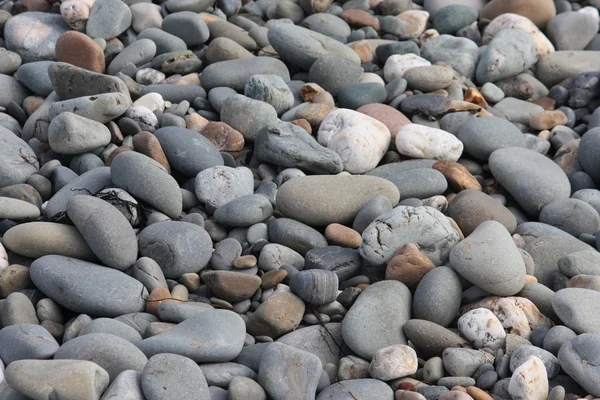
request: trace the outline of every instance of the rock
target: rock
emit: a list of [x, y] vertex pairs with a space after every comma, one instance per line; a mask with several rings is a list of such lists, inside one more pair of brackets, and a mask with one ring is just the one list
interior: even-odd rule
[[409, 124], [402, 127], [398, 132], [396, 136], [395, 142], [398, 152], [403, 155], [416, 158], [457, 161], [461, 155], [463, 150], [463, 143], [451, 134], [443, 130], [416, 124]]
[[101, 400], [110, 400], [111, 396], [121, 398], [128, 400], [143, 400], [144, 398], [142, 391], [140, 382], [141, 372], [133, 370], [126, 370], [119, 374], [104, 393]]
[[252, 194], [244, 196], [238, 197], [223, 205], [215, 211], [214, 216], [216, 222], [223, 225], [233, 227], [248, 227], [254, 224], [262, 222], [271, 217], [273, 210], [271, 203], [267, 197], [259, 194]]
[[589, 174], [595, 181], [600, 181], [600, 174], [593, 168], [598, 159], [598, 154], [597, 150], [600, 143], [600, 129], [595, 129], [595, 128], [588, 131], [581, 140], [577, 153], [579, 162], [583, 170]]
[[441, 34], [456, 34], [456, 32], [462, 28], [470, 25], [478, 19], [478, 13], [475, 8], [458, 4], [454, 4], [442, 8], [435, 15], [433, 19], [433, 27]]
[[387, 265], [385, 273], [386, 280], [396, 280], [401, 282], [411, 289], [415, 289], [419, 283], [428, 272], [436, 267], [419, 249], [415, 244], [410, 243], [403, 246]]
[[488, 82], [495, 82], [499, 80], [515, 76], [527, 69], [536, 63], [537, 59], [537, 48], [533, 37], [529, 34], [519, 30], [505, 29], [496, 34], [483, 52], [477, 66], [476, 75], [477, 81], [482, 84]]
[[[544, 156], [531, 150], [519, 148], [503, 148], [493, 152], [489, 159], [490, 170], [496, 179], [517, 201], [525, 211], [533, 215], [538, 215], [542, 208], [553, 201], [569, 198], [570, 194], [570, 185], [563, 170]], [[543, 177], [538, 174], [541, 170], [545, 171]], [[518, 176], [518, 180], [513, 177]]]
[[312, 269], [312, 270], [301, 271], [295, 274], [290, 280], [290, 287], [291, 291], [303, 300], [308, 303], [315, 306], [325, 305], [334, 301], [338, 294], [338, 276], [332, 271]]
[[506, 334], [501, 322], [498, 319], [490, 310], [483, 308], [479, 308], [470, 311], [462, 315], [458, 320], [458, 328], [462, 336], [471, 342], [476, 349], [488, 348], [493, 350], [497, 350], [504, 347]]
[[0, 127], [0, 180], [2, 187], [25, 182], [29, 176], [38, 171], [39, 166], [36, 155], [26, 142], [19, 138], [12, 132], [4, 127]]
[[240, 376], [235, 376], [231, 381], [228, 388], [228, 398], [231, 400], [241, 400], [245, 399], [258, 400], [266, 400], [266, 394], [263, 388], [254, 380], [246, 377]]
[[225, 166], [215, 166], [217, 167], [208, 168], [198, 173], [195, 182], [195, 193], [199, 200], [212, 207], [218, 208], [239, 197], [249, 195], [253, 193], [253, 180], [251, 171], [245, 167], [232, 168]]
[[465, 239], [453, 247], [450, 253], [450, 262], [459, 274], [480, 288], [492, 294], [503, 296], [510, 296], [519, 292], [523, 287], [525, 279], [525, 265], [522, 257], [508, 232], [503, 225], [495, 221], [487, 221], [482, 223]]
[[96, 197], [79, 195], [71, 198], [67, 206], [67, 214], [81, 233], [83, 237], [94, 253], [105, 265], [122, 271], [131, 267], [137, 258], [138, 248], [135, 234], [128, 221], [117, 209], [105, 201]]
[[[402, 328], [410, 316], [411, 303], [410, 292], [404, 284], [394, 281], [381, 281], [367, 287], [361, 294], [348, 311], [342, 322], [342, 335], [345, 343], [357, 354], [361, 357], [370, 360], [377, 351], [383, 348], [399, 344], [407, 344]], [[385, 324], [390, 329], [381, 329]]]
[[100, 38], [107, 40], [115, 38], [122, 33], [131, 25], [132, 19], [132, 14], [127, 4], [116, 0], [100, 0], [94, 2], [91, 8], [88, 20], [87, 19], [86, 30], [87, 35], [95, 39]]
[[9, 19], [4, 26], [4, 35], [7, 49], [18, 53], [21, 57], [24, 63], [48, 60], [53, 60], [55, 56], [55, 45], [60, 35], [69, 29], [63, 20], [62, 16], [57, 14], [37, 12], [26, 12]]
[[116, 186], [126, 190], [132, 195], [138, 199], [144, 201], [170, 217], [177, 218], [181, 214], [182, 208], [182, 196], [178, 185], [174, 178], [167, 174], [161, 165], [148, 157], [136, 152], [124, 152], [115, 157], [112, 162], [110, 169], [111, 178]]
[[506, 147], [525, 147], [525, 138], [518, 128], [508, 121], [498, 117], [482, 117], [470, 119], [461, 126], [457, 136], [464, 145], [465, 152], [474, 157], [481, 160], [487, 160], [494, 151]]
[[552, 300], [553, 309], [564, 324], [578, 333], [596, 333], [600, 332], [600, 319], [597, 314], [598, 302], [600, 299], [600, 292], [588, 289], [572, 288], [568, 288], [557, 291]]
[[[253, 142], [260, 131], [266, 127], [274, 125], [277, 121], [277, 111], [269, 104], [262, 101], [251, 99], [242, 95], [233, 95], [225, 100], [221, 107], [221, 119], [234, 129], [238, 130], [244, 137], [245, 141], [249, 142]], [[244, 113], [239, 111], [244, 109]]]
[[164, 273], [165, 277], [175, 279], [186, 273], [196, 273], [206, 267], [212, 255], [212, 241], [208, 233], [198, 225], [186, 222], [172, 221], [162, 221], [150, 225], [143, 229], [138, 238], [140, 255], [151, 258], [159, 264]]
[[563, 80], [568, 78], [572, 78], [586, 72], [594, 72], [598, 71], [598, 62], [600, 59], [600, 52], [596, 51], [559, 51], [543, 56], [538, 62], [536, 66], [536, 76], [546, 87], [551, 87]]
[[113, 317], [132, 312], [142, 311], [145, 307], [147, 291], [140, 282], [119, 271], [84, 261], [57, 255], [47, 255], [35, 260], [31, 265], [30, 272], [31, 278], [36, 287], [49, 297], [71, 311], [101, 316]]
[[321, 361], [324, 366], [328, 363], [336, 364], [340, 363], [341, 350], [335, 343], [342, 343], [341, 330], [341, 323], [328, 323], [323, 325], [316, 325], [302, 328], [286, 334], [280, 337], [277, 341], [293, 347], [316, 355]]
[[5, 107], [12, 101], [14, 101], [18, 104], [22, 104], [28, 93], [27, 89], [18, 81], [14, 77], [6, 75], [0, 75], [0, 83], [7, 89], [0, 96], [0, 106]]
[[57, 342], [47, 330], [41, 326], [33, 324], [18, 324], [7, 326], [0, 330], [0, 356], [7, 365], [19, 360], [30, 359], [47, 359], [52, 358], [60, 346]]
[[268, 233], [271, 241], [289, 247], [304, 256], [311, 248], [324, 247], [328, 245], [327, 241], [321, 233], [307, 225], [295, 220], [287, 218], [277, 218], [269, 223], [269, 228]]
[[546, 373], [549, 379], [554, 378], [559, 373], [560, 369], [559, 361], [554, 355], [547, 351], [535, 346], [527, 344], [519, 346], [512, 352], [510, 362], [510, 369], [514, 372], [522, 365], [528, 361], [531, 356], [537, 357], [543, 364], [546, 370]]
[[588, 392], [594, 396], [600, 395], [600, 390], [595, 383], [598, 379], [598, 373], [597, 360], [600, 349], [600, 335], [596, 333], [586, 333], [580, 335], [563, 345], [558, 354], [558, 358], [562, 369]]
[[101, 47], [88, 36], [82, 33], [74, 31], [69, 31], [62, 34], [56, 42], [56, 57], [57, 61], [67, 63], [97, 73], [104, 73], [105, 67], [105, 61], [104, 54]]
[[282, 121], [270, 126], [266, 126], [259, 131], [255, 139], [255, 154], [258, 159], [278, 165], [282, 167], [294, 167], [321, 174], [338, 173], [342, 171], [343, 167], [342, 160], [338, 154], [333, 151], [322, 146], [307, 132], [303, 129], [293, 124]]
[[84, 327], [79, 333], [78, 337], [88, 334], [102, 333], [115, 335], [124, 339], [134, 344], [142, 339], [141, 335], [135, 329], [123, 322], [114, 319], [106, 318], [97, 318]]
[[162, 353], [172, 353], [190, 358], [198, 363], [219, 362], [225, 362], [233, 360], [242, 350], [245, 336], [245, 329], [243, 319], [233, 312], [225, 310], [211, 310], [203, 312], [197, 316], [186, 320], [171, 328], [157, 335], [142, 340], [136, 345], [149, 357]]
[[600, 255], [597, 251], [589, 249], [591, 250], [585, 250], [573, 252], [565, 255], [558, 260], [558, 267], [561, 273], [565, 275], [569, 278], [582, 274], [587, 275], [600, 275], [600, 270], [598, 261], [600, 261]]
[[373, 396], [378, 399], [385, 400], [392, 400], [394, 397], [394, 391], [385, 383], [375, 379], [354, 379], [349, 381], [339, 382], [327, 387], [321, 391], [317, 397], [317, 400], [340, 399], [352, 398], [353, 397], [358, 400], [365, 400]]
[[553, 17], [548, 23], [546, 28], [547, 34], [550, 40], [555, 43], [556, 49], [560, 51], [565, 50], [583, 50], [590, 42], [594, 37], [598, 31], [599, 23], [598, 18], [586, 13], [573, 11], [561, 13]]
[[[428, 258], [436, 265], [441, 265], [448, 257], [451, 248], [460, 240], [458, 232], [453, 228], [449, 220], [437, 210], [429, 207], [416, 207], [398, 206], [392, 211], [376, 218], [363, 232], [363, 243], [359, 251], [363, 258], [374, 265], [378, 265], [388, 262], [401, 247], [408, 243], [415, 243]], [[418, 219], [418, 223], [414, 222]]]
[[364, 73], [362, 68], [355, 63], [345, 58], [334, 56], [325, 56], [317, 58], [310, 68], [309, 73], [309, 81], [315, 83], [334, 96], [338, 96], [338, 92], [342, 85], [349, 83], [355, 83], [360, 81]]
[[472, 376], [475, 372], [486, 360], [485, 353], [481, 351], [463, 348], [447, 348], [443, 353], [442, 359], [444, 368], [450, 376]]
[[370, 117], [352, 110], [338, 109], [328, 113], [321, 125], [317, 134], [319, 143], [341, 156], [344, 166], [344, 170], [354, 174], [363, 173], [375, 168], [387, 150], [391, 137], [389, 130], [384, 124]]
[[546, 399], [549, 391], [548, 383], [548, 379], [544, 365], [540, 359], [532, 355], [527, 361], [515, 370], [509, 382], [508, 391], [513, 399]]
[[170, 396], [184, 400], [210, 400], [211, 397], [206, 380], [202, 371], [198, 365], [189, 358], [174, 354], [157, 354], [149, 359], [143, 370], [141, 377], [141, 386], [145, 397], [149, 400], [155, 400], [165, 398], [165, 396]]
[[404, 377], [416, 373], [418, 365], [417, 356], [416, 352], [411, 347], [404, 345], [395, 345], [380, 349], [374, 354], [369, 367], [369, 374], [376, 379], [387, 381]]
[[530, 19], [518, 14], [507, 13], [499, 15], [491, 21], [489, 25], [486, 26], [483, 32], [482, 41], [483, 44], [488, 44], [495, 35], [502, 30], [507, 29], [516, 29], [526, 31], [530, 33], [536, 43], [538, 58], [540, 58], [547, 54], [556, 51], [552, 43]]
[[569, 198], [570, 199], [558, 200], [554, 201], [545, 206], [541, 211], [539, 217], [539, 221], [559, 228], [577, 237], [585, 233], [593, 235], [600, 229], [600, 216], [596, 210], [590, 205], [581, 200]]
[[[212, 142], [211, 143], [221, 151], [233, 152], [242, 150], [244, 146], [244, 138], [242, 134], [225, 123], [219, 122], [208, 122], [204, 127], [200, 133]], [[188, 124], [187, 129], [191, 128], [190, 124]], [[198, 113], [198, 118], [202, 118]]]
[[413, 314], [414, 318], [431, 321], [445, 327], [449, 325], [453, 321], [457, 314], [461, 304], [462, 296], [462, 286], [459, 277], [453, 269], [446, 267], [437, 267], [426, 273], [419, 283], [414, 293], [413, 302]]
[[204, 89], [208, 92], [214, 88], [219, 87], [228, 87], [233, 89], [240, 93], [244, 91], [246, 82], [250, 76], [257, 74], [274, 74], [279, 76], [287, 83], [290, 79], [289, 72], [285, 64], [277, 59], [269, 57], [253, 57], [251, 58], [242, 58], [218, 62], [210, 65], [203, 70], [201, 84]]
[[506, 97], [495, 105], [494, 109], [499, 112], [507, 119], [511, 122], [528, 125], [532, 115], [534, 115], [544, 111], [542, 107], [530, 102], [523, 101], [512, 97]]
[[0, 218], [5, 218], [17, 220], [30, 220], [38, 218], [40, 214], [40, 211], [38, 207], [28, 202], [21, 200], [13, 198], [7, 197], [0, 197]]
[[269, 28], [268, 37], [270, 43], [282, 59], [308, 71], [312, 65], [319, 57], [328, 56], [336, 56], [346, 59], [355, 64], [360, 64], [360, 58], [353, 50], [347, 47], [336, 40], [316, 32], [311, 31], [305, 28], [288, 24], [275, 24]]
[[119, 92], [127, 95], [128, 91], [127, 86], [118, 78], [94, 72], [69, 64], [61, 62], [50, 64], [48, 68], [48, 73], [54, 89], [61, 100], [75, 99], [81, 97], [92, 96], [104, 93], [115, 93]]
[[391, 134], [391, 139], [394, 140], [399, 130], [404, 126], [411, 123], [409, 119], [400, 112], [394, 108], [384, 104], [373, 103], [361, 106], [356, 111], [367, 115], [383, 123], [389, 130]]
[[423, 66], [430, 66], [431, 64], [429, 61], [417, 55], [408, 53], [410, 54], [398, 55], [393, 55], [388, 58], [384, 66], [384, 75], [386, 82], [390, 83], [392, 81], [398, 78], [402, 78], [405, 73], [412, 68]]
[[284, 291], [282, 292], [276, 292], [260, 305], [258, 309], [250, 316], [247, 325], [248, 332], [254, 336], [265, 335], [275, 339], [297, 328], [301, 321], [304, 314], [305, 306], [303, 301], [291, 292]]
[[277, 112], [278, 115], [281, 115], [292, 107], [294, 103], [294, 97], [290, 89], [279, 75], [252, 75], [246, 82], [244, 93], [246, 97], [265, 102], [273, 106]]
[[210, 290], [213, 295], [228, 302], [235, 303], [248, 299], [254, 294], [261, 284], [259, 276], [230, 271], [212, 271], [202, 274], [202, 280]]
[[[290, 248], [285, 246], [273, 243], [269, 243], [261, 250], [258, 261], [258, 264], [261, 270], [268, 271], [279, 269], [283, 265], [288, 265], [300, 270], [304, 268], [305, 261], [302, 255]], [[241, 246], [240, 248], [240, 254], [241, 252]]]
[[189, 11], [180, 11], [168, 15], [164, 18], [161, 25], [161, 29], [166, 32], [178, 37], [184, 41], [188, 47], [192, 47], [201, 45], [207, 41], [210, 35], [207, 25], [204, 20], [199, 14]]
[[13, 325], [28, 324], [32, 324], [36, 325], [39, 323], [34, 306], [30, 300], [25, 294], [18, 292], [14, 292], [9, 294], [3, 303], [2, 317], [1, 321], [3, 326], [5, 327]]
[[491, 20], [502, 14], [510, 13], [522, 15], [528, 18], [540, 28], [543, 29], [551, 18], [556, 15], [556, 8], [552, 1], [548, 0], [544, 0], [542, 3], [531, 1], [518, 1], [512, 0], [506, 1], [492, 0], [481, 10], [480, 17]]
[[424, 92], [430, 92], [448, 87], [454, 77], [452, 69], [436, 65], [430, 66], [421, 66], [410, 69], [403, 74], [403, 78], [407, 80], [409, 87]]
[[6, 381], [12, 388], [25, 396], [32, 398], [52, 398], [49, 396], [58, 396], [62, 399], [73, 400], [83, 397], [98, 399], [108, 386], [109, 382], [109, 375], [105, 370], [94, 362], [74, 360], [20, 360], [10, 364], [5, 371]]
[[457, 195], [449, 204], [447, 214], [455, 220], [464, 235], [468, 236], [482, 223], [486, 221], [497, 221], [503, 225], [509, 233], [513, 233], [517, 225], [517, 221], [513, 214], [505, 207], [496, 200], [482, 192], [474, 190], [464, 190]]
[[[430, 168], [430, 164], [434, 163], [436, 160], [424, 160], [423, 168], [418, 166], [422, 164], [413, 164], [422, 160], [409, 160], [404, 162], [387, 164], [381, 166], [367, 173], [367, 175], [377, 176], [391, 181], [399, 189], [402, 198], [412, 198], [423, 199], [443, 194], [448, 187], [448, 183], [443, 174], [436, 170]], [[410, 165], [412, 161], [413, 165]]]
[[422, 45], [421, 52], [422, 57], [432, 63], [441, 62], [447, 62], [451, 67], [462, 75], [470, 79], [474, 78], [476, 66], [479, 56], [479, 49], [476, 43], [469, 39], [460, 37], [456, 37], [445, 34], [434, 37], [429, 40]]

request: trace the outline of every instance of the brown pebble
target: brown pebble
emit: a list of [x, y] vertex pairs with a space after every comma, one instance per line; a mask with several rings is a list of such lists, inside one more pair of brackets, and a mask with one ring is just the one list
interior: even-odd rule
[[314, 132], [318, 130], [322, 122], [325, 118], [334, 108], [323, 104], [313, 103], [306, 103], [297, 109], [295, 119], [300, 119], [298, 118], [306, 119], [310, 124]]
[[252, 255], [243, 255], [245, 256], [240, 256], [235, 258], [232, 263], [233, 267], [241, 269], [246, 269], [255, 267], [257, 264], [257, 260], [256, 256]]
[[597, 291], [600, 291], [600, 276], [588, 275], [581, 274], [573, 277], [568, 281], [568, 288], [580, 288], [589, 289]]
[[29, 96], [24, 99], [23, 106], [23, 108], [27, 115], [29, 116], [35, 112], [44, 102], [46, 100], [42, 97], [36, 96]]
[[352, 42], [348, 44], [348, 47], [352, 48], [358, 55], [361, 60], [361, 63], [369, 63], [374, 61], [375, 57], [375, 46], [371, 46], [368, 40], [362, 40], [358, 41]]
[[353, 248], [357, 248], [361, 246], [362, 242], [362, 238], [360, 234], [353, 229], [343, 225], [336, 223], [332, 223], [326, 227], [325, 232], [325, 236], [328, 241], [331, 245], [335, 245], [345, 247]]
[[342, 12], [339, 16], [342, 19], [350, 25], [358, 28], [365, 27], [371, 27], [376, 30], [380, 30], [380, 24], [379, 19], [365, 11], [360, 9], [349, 9]]
[[433, 166], [433, 168], [442, 173], [447, 180], [451, 189], [457, 192], [470, 189], [481, 191], [482, 187], [474, 176], [462, 165], [458, 163], [446, 160], [439, 160]]
[[332, 95], [328, 92], [326, 91], [322, 91], [324, 92], [317, 93], [313, 98], [313, 103], [316, 104], [322, 104], [329, 107], [335, 107], [335, 102]]
[[0, 298], [5, 298], [12, 293], [31, 287], [32, 287], [32, 282], [29, 273], [29, 267], [17, 264], [12, 264], [0, 271]]
[[171, 294], [168, 288], [162, 286], [158, 286], [153, 289], [148, 298], [146, 305], [146, 312], [157, 316], [157, 311], [159, 306], [162, 301], [171, 301]]
[[556, 101], [553, 99], [547, 96], [543, 96], [531, 102], [535, 104], [536, 104], [548, 111], [554, 110], [556, 106]]
[[464, 96], [464, 101], [466, 101], [471, 103], [476, 104], [484, 108], [488, 106], [488, 104], [483, 95], [475, 88], [468, 88]]
[[362, 283], [355, 286], [358, 287], [356, 288], [363, 290], [370, 286], [370, 284], [366, 283]]
[[83, 33], [75, 31], [67, 31], [60, 36], [56, 42], [55, 52], [57, 61], [68, 63], [87, 70], [99, 73], [103, 73], [105, 69], [105, 62], [104, 53], [98, 44], [93, 41], [90, 37]]
[[537, 283], [538, 281], [536, 277], [532, 275], [526, 275], [524, 280], [526, 284], [529, 283]]
[[132, 148], [128, 146], [120, 146], [110, 153], [105, 162], [105, 166], [110, 166], [113, 160], [118, 154], [129, 151], [133, 151], [133, 148]]
[[291, 123], [302, 128], [308, 132], [310, 134], [312, 134], [312, 128], [308, 121], [304, 119], [296, 119], [292, 121], [291, 122]]
[[12, 10], [14, 14], [25, 12], [48, 12], [51, 7], [51, 2], [44, 0], [17, 0], [14, 4]]
[[171, 289], [171, 296], [173, 299], [183, 301], [187, 301], [189, 296], [189, 292], [186, 286], [182, 285], [183, 284], [178, 284]]
[[471, 386], [467, 388], [467, 393], [475, 400], [493, 400], [493, 398], [487, 393], [481, 389], [474, 386]]
[[539, 132], [537, 136], [542, 139], [547, 140], [545, 141], [550, 141], [552, 136], [551, 132], [548, 130], [543, 130]]
[[238, 131], [223, 122], [210, 122], [204, 126], [200, 133], [208, 139], [221, 151], [233, 152], [240, 151], [244, 148], [245, 143], [243, 135]]
[[389, 262], [386, 268], [385, 277], [386, 280], [395, 280], [405, 283], [409, 289], [414, 290], [423, 277], [431, 270], [435, 268], [435, 264], [422, 253], [414, 243], [410, 243], [403, 246]]
[[184, 118], [186, 122], [186, 128], [195, 131], [199, 133], [201, 133], [204, 128], [209, 122], [208, 120], [203, 117], [199, 114], [195, 113], [187, 115]]
[[312, 102], [315, 95], [324, 91], [326, 90], [321, 87], [321, 86], [315, 83], [306, 83], [300, 87], [300, 94], [302, 98], [305, 102]]
[[57, 341], [61, 341], [63, 337], [64, 333], [64, 325], [50, 320], [45, 320], [40, 323], [40, 327], [41, 326], [47, 330]]
[[411, 122], [406, 116], [396, 109], [388, 105], [376, 103], [360, 106], [356, 111], [371, 117], [383, 123], [390, 131], [392, 140], [394, 140], [400, 128], [411, 123]]
[[535, 114], [530, 117], [529, 123], [530, 127], [538, 130], [542, 130], [551, 129], [559, 125], [566, 125], [568, 121], [567, 117], [560, 109], [555, 111], [544, 111], [540, 113]]
[[415, 386], [411, 383], [407, 382], [403, 382], [399, 384], [398, 385], [397, 391], [398, 390], [414, 391], [416, 390]]
[[109, 121], [106, 125], [109, 130], [111, 134], [111, 143], [113, 143], [117, 145], [121, 145], [124, 139], [119, 127], [118, 126], [114, 121]]
[[172, 172], [171, 171], [170, 165], [166, 156], [157, 138], [151, 133], [146, 131], [142, 131], [133, 136], [133, 145], [135, 150], [151, 158], [160, 164], [165, 168], [168, 173]]
[[275, 287], [286, 278], [288, 274], [286, 270], [280, 269], [272, 270], [264, 274], [261, 278], [262, 283], [261, 284], [262, 289], [269, 289]]
[[230, 271], [210, 271], [200, 275], [203, 281], [207, 286], [215, 297], [234, 303], [248, 299], [255, 293], [262, 283], [260, 278], [255, 275], [250, 275], [242, 273]]
[[194, 273], [185, 273], [180, 277], [179, 282], [180, 283], [185, 286], [188, 290], [189, 291], [193, 292], [197, 291], [200, 287], [201, 281], [200, 282], [200, 277], [198, 274]]

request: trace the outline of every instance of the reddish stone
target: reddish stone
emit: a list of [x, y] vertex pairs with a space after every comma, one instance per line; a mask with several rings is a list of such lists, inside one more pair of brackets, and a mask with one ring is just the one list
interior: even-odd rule
[[242, 134], [225, 123], [221, 122], [210, 122], [201, 130], [201, 134], [211, 141], [220, 151], [234, 152], [241, 151], [244, 147], [245, 142]]
[[67, 31], [60, 36], [56, 43], [56, 57], [57, 61], [68, 63], [87, 70], [99, 73], [103, 73], [105, 69], [105, 60], [103, 50], [88, 36], [82, 33], [75, 31]]

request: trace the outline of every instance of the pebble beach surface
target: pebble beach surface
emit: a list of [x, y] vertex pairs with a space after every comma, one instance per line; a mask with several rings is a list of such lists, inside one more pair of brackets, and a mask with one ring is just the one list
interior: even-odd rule
[[600, 0], [0, 0], [0, 400], [599, 400], [600, 396]]

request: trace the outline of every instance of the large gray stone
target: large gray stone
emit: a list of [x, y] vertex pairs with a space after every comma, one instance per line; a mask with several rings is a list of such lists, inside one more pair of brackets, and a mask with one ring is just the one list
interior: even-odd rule
[[356, 249], [338, 246], [327, 246], [312, 249], [306, 254], [305, 263], [303, 266], [306, 270], [315, 269], [331, 271], [337, 275], [340, 282], [347, 280], [358, 274], [363, 264], [362, 259]]
[[97, 148], [105, 146], [110, 143], [111, 138], [111, 134], [108, 128], [100, 123], [78, 115], [69, 112], [65, 112], [52, 119], [48, 129], [48, 139], [50, 147], [54, 152], [61, 154], [80, 154], [92, 151]]
[[562, 169], [548, 158], [532, 150], [521, 148], [510, 147], [494, 151], [489, 158], [489, 166], [494, 177], [515, 199], [524, 210], [530, 214], [537, 216], [543, 207], [555, 200], [569, 199], [571, 190], [569, 180]]
[[382, 165], [366, 173], [366, 175], [374, 176], [383, 178], [393, 183], [398, 188], [402, 199], [414, 198], [423, 199], [443, 194], [448, 187], [448, 182], [441, 172], [429, 167], [423, 168], [408, 168], [403, 166], [403, 162]]
[[426, 358], [437, 357], [441, 357], [444, 351], [448, 348], [455, 348], [470, 347], [469, 343], [456, 333], [431, 321], [418, 319], [411, 319], [404, 324], [403, 329], [406, 336], [410, 342], [414, 344], [418, 351], [418, 354]]
[[54, 118], [60, 114], [65, 112], [69, 112], [98, 122], [104, 124], [124, 114], [132, 104], [129, 95], [119, 92], [113, 92], [111, 93], [104, 93], [91, 96], [83, 96], [55, 102], [50, 105], [49, 118]]
[[600, 173], [598, 170], [597, 166], [600, 161], [600, 128], [595, 128], [590, 130], [584, 135], [579, 144], [577, 156], [580, 164], [584, 171], [588, 173], [593, 178], [596, 183], [600, 182]]
[[210, 400], [211, 398], [207, 383], [203, 373], [199, 366], [189, 358], [174, 354], [157, 354], [149, 359], [143, 370], [141, 378], [141, 385], [143, 393], [147, 400], [160, 400], [168, 398], [187, 400]]
[[483, 117], [479, 118], [472, 118], [462, 125], [458, 134], [458, 138], [464, 143], [465, 152], [478, 159], [486, 161], [495, 150], [506, 147], [524, 147], [525, 143], [525, 138], [521, 131], [514, 125], [505, 119], [497, 117]]
[[545, 111], [542, 107], [532, 102], [529, 102], [517, 99], [513, 97], [507, 97], [498, 102], [493, 109], [500, 113], [500, 116], [505, 116], [510, 122], [528, 125], [530, 120], [531, 116]]
[[217, 208], [239, 197], [252, 194], [254, 187], [254, 181], [252, 171], [245, 167], [232, 168], [227, 166], [215, 166], [217, 167], [208, 168], [198, 173], [196, 177], [194, 186], [196, 195], [200, 201], [211, 207]]
[[253, 142], [260, 131], [266, 127], [274, 125], [278, 120], [276, 111], [270, 104], [257, 100], [251, 99], [242, 95], [234, 95], [229, 97], [222, 103], [220, 116], [222, 121], [241, 133], [246, 141]]
[[87, 35], [93, 38], [101, 38], [106, 40], [115, 38], [130, 27], [132, 20], [132, 14], [127, 4], [119, 0], [99, 0], [94, 3], [90, 10], [88, 19], [86, 25], [86, 31]]
[[473, 79], [475, 72], [477, 62], [479, 58], [479, 49], [476, 43], [469, 39], [460, 37], [455, 37], [447, 34], [443, 34], [432, 38], [424, 43], [421, 49], [421, 56], [432, 63], [441, 62], [445, 62], [458, 72], [469, 79]]
[[318, 247], [324, 247], [329, 244], [326, 239], [320, 232], [309, 226], [301, 222], [287, 218], [277, 218], [269, 223], [269, 237], [272, 242], [286, 246], [303, 255], [313, 248]]
[[0, 74], [0, 84], [4, 89], [0, 94], [0, 106], [5, 107], [12, 101], [15, 101], [17, 104], [22, 105], [24, 100], [29, 93], [27, 89], [18, 81], [13, 77], [8, 75]]
[[202, 71], [201, 85], [207, 92], [216, 87], [228, 87], [233, 89], [240, 93], [244, 92], [246, 82], [250, 76], [257, 74], [273, 74], [279, 76], [287, 83], [290, 79], [290, 75], [286, 65], [278, 59], [270, 57], [252, 57], [218, 62], [210, 65]]
[[65, 22], [62, 16], [54, 13], [32, 12], [26, 12], [9, 19], [4, 27], [4, 35], [7, 49], [18, 53], [21, 57], [24, 63], [37, 61], [52, 60], [55, 58], [55, 48], [56, 42], [61, 34], [69, 30], [69, 26]]
[[558, 267], [560, 272], [569, 278], [582, 274], [585, 275], [595, 275], [600, 276], [600, 254], [598, 251], [590, 249], [571, 253], [565, 255], [558, 260]]
[[394, 400], [394, 393], [390, 386], [384, 382], [374, 379], [355, 379], [353, 380], [344, 381], [343, 383], [339, 382], [327, 387], [321, 391], [317, 397], [317, 400], [344, 400], [348, 399], [359, 400], [367, 400], [371, 399], [386, 400]]
[[413, 317], [434, 322], [444, 327], [449, 325], [454, 319], [458, 313], [462, 300], [462, 287], [459, 276], [452, 268], [446, 267], [437, 267], [427, 273], [419, 283], [413, 297]]
[[520, 366], [526, 362], [531, 356], [536, 356], [542, 361], [546, 369], [547, 375], [549, 379], [553, 378], [560, 372], [560, 367], [558, 359], [551, 353], [545, 350], [535, 346], [526, 344], [524, 344], [517, 347], [510, 355], [510, 370], [513, 372]]
[[324, 366], [328, 363], [338, 365], [343, 350], [338, 345], [342, 343], [341, 328], [341, 323], [326, 323], [328, 324], [310, 326], [301, 328], [286, 334], [277, 339], [277, 341], [302, 350], [312, 353], [318, 357]]
[[578, 238], [581, 234], [585, 234], [595, 235], [600, 228], [600, 216], [596, 210], [590, 205], [579, 199], [569, 198], [554, 201], [545, 206], [541, 211], [539, 217], [540, 222], [549, 224], [565, 231]]
[[578, 333], [600, 333], [600, 292], [594, 290], [578, 288], [568, 288], [557, 291], [552, 300], [553, 309], [566, 326]]
[[572, 50], [584, 50], [598, 32], [599, 24], [598, 18], [588, 13], [571, 11], [560, 13], [552, 18], [548, 23], [546, 27], [546, 32], [549, 38], [554, 44], [557, 51]]
[[143, 395], [140, 382], [141, 372], [133, 370], [127, 370], [122, 372], [113, 380], [111, 384], [102, 396], [101, 400], [112, 400], [116, 399], [129, 400], [145, 400], [144, 395]]
[[558, 358], [562, 369], [593, 396], [600, 396], [600, 385], [597, 384], [600, 380], [600, 334], [585, 333], [578, 336], [562, 346], [558, 354]]
[[371, 285], [362, 292], [349, 310], [342, 322], [342, 336], [345, 342], [357, 355], [368, 360], [372, 358], [376, 351], [386, 347], [398, 344], [406, 344], [407, 340], [403, 331], [404, 324], [410, 319], [411, 309], [411, 293], [403, 283], [396, 281], [381, 281]]
[[15, 184], [24, 183], [28, 177], [38, 171], [39, 165], [37, 157], [28, 144], [12, 132], [4, 127], [0, 126], [0, 188]]
[[17, 324], [8, 326], [0, 330], [0, 358], [4, 363], [9, 364], [15, 361], [27, 359], [47, 359], [52, 358], [60, 346], [54, 337], [42, 326], [33, 324]]
[[88, 334], [102, 333], [115, 335], [128, 341], [134, 344], [143, 339], [139, 332], [132, 327], [118, 320], [109, 318], [97, 318], [85, 326], [79, 333], [78, 337]]
[[583, 73], [590, 72], [600, 71], [600, 51], [572, 51], [558, 51], [547, 54], [540, 58], [536, 66], [536, 77], [547, 87], [551, 87], [565, 79], [575, 77]]
[[37, 259], [31, 264], [30, 271], [31, 278], [36, 287], [50, 298], [71, 311], [100, 316], [113, 317], [132, 312], [142, 311], [145, 307], [146, 300], [148, 293], [141, 282], [119, 271], [84, 261], [57, 255], [48, 255]]
[[121, 79], [107, 75], [93, 72], [67, 63], [59, 62], [49, 64], [48, 71], [49, 77], [53, 85], [54, 90], [61, 100], [65, 100], [69, 99], [106, 93], [120, 92], [125, 94], [129, 94], [127, 87]]
[[229, 227], [247, 227], [264, 221], [273, 215], [273, 206], [267, 197], [259, 194], [251, 194], [244, 196], [238, 197], [221, 206], [215, 211], [214, 216], [216, 222]]

